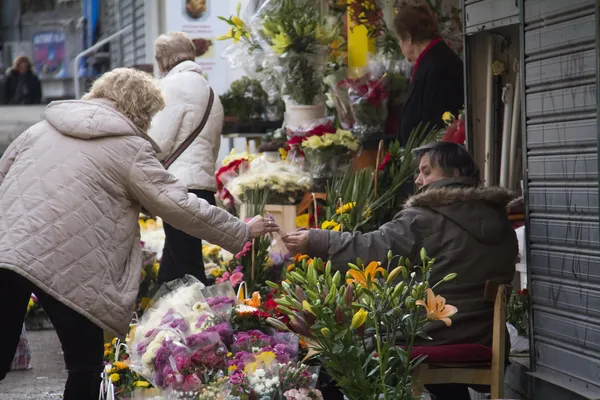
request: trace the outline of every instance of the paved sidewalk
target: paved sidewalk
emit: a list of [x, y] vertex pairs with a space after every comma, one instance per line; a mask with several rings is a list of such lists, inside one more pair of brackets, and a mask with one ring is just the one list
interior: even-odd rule
[[32, 353], [31, 370], [27, 371], [18, 371], [9, 373], [5, 380], [0, 383], [0, 400], [54, 400], [61, 399], [67, 374], [64, 365], [61, 347], [55, 332], [51, 330], [43, 331], [28, 331], [27, 335]]

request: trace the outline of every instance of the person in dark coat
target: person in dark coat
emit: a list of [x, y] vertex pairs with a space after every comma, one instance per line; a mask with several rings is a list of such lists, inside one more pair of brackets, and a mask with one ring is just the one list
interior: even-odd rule
[[[404, 209], [389, 222], [381, 226], [378, 230], [364, 234], [323, 230], [300, 231], [287, 234], [283, 240], [289, 251], [295, 254], [305, 254], [331, 261], [334, 268], [346, 274], [350, 262], [354, 263], [358, 259], [387, 263], [387, 253], [391, 250], [394, 255], [407, 257], [416, 265], [420, 263], [419, 255], [422, 248], [436, 260], [431, 271], [430, 284], [435, 285], [450, 273], [456, 273], [458, 278], [439, 287], [439, 294], [458, 309], [449, 328], [439, 321], [431, 324], [426, 328], [431, 341], [417, 339], [416, 346], [427, 346], [463, 344], [479, 344], [492, 347], [494, 304], [484, 299], [486, 281], [492, 281], [501, 284], [512, 284], [518, 253], [518, 242], [505, 208], [515, 196], [503, 188], [481, 187], [479, 169], [468, 152], [459, 144], [448, 142], [436, 142], [415, 150], [415, 155], [419, 163], [419, 174], [415, 181], [419, 191], [407, 201]], [[470, 400], [467, 385], [433, 385], [427, 388], [436, 400]]]
[[41, 84], [38, 78], [33, 71], [31, 63], [28, 58], [24, 56], [20, 56], [15, 59], [12, 69], [8, 72], [4, 84], [4, 101], [10, 105], [25, 105], [40, 104], [42, 95], [41, 88]]
[[406, 144], [411, 132], [420, 124], [428, 124], [443, 127], [442, 114], [447, 111], [457, 115], [464, 105], [463, 64], [459, 57], [442, 39], [436, 16], [425, 1], [405, 1], [401, 2], [397, 9], [397, 14], [395, 18], [395, 27], [399, 40], [401, 50], [406, 59], [413, 64], [412, 74], [406, 100], [400, 118], [400, 126], [398, 137], [402, 145]]

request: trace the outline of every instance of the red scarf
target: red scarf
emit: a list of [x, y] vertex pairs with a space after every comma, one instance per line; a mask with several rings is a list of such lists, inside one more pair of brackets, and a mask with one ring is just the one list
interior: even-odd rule
[[421, 53], [415, 62], [415, 63], [412, 70], [411, 77], [410, 81], [412, 82], [416, 71], [422, 59], [431, 48], [441, 41], [441, 39], [439, 38], [435, 38], [437, 39], [432, 40], [428, 45]]

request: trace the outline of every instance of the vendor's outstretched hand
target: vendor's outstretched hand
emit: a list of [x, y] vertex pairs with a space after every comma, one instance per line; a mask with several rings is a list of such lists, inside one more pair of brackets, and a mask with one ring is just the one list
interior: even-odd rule
[[308, 250], [308, 245], [309, 231], [303, 230], [289, 233], [282, 238], [285, 245], [288, 250], [293, 254], [306, 254]]
[[280, 228], [275, 222], [270, 219], [260, 216], [256, 216], [251, 220], [246, 223], [250, 227], [251, 237], [254, 239], [269, 233], [279, 232]]

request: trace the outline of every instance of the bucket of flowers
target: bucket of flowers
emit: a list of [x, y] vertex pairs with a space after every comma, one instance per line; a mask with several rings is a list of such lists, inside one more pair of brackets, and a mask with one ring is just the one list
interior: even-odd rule
[[[450, 274], [431, 288], [427, 279], [434, 262], [422, 249], [420, 256], [422, 263], [414, 269], [409, 260], [389, 254], [387, 266], [377, 262], [350, 264], [345, 278], [340, 271], [333, 272], [331, 264], [315, 259], [310, 263], [305, 259], [300, 267], [295, 267], [287, 276], [287, 280], [279, 284], [267, 283], [282, 294], [276, 299], [280, 311], [290, 317], [289, 328], [309, 341], [311, 349], [308, 356], [316, 357], [321, 361], [325, 370], [336, 382], [348, 400], [412, 399], [412, 375], [422, 358], [412, 356], [412, 347], [416, 337], [427, 337], [426, 328], [429, 320], [442, 320], [449, 326], [457, 309], [445, 303], [445, 299], [435, 295], [433, 291], [437, 285], [455, 278], [456, 274]], [[404, 345], [398, 345], [400, 337]]]
[[301, 147], [304, 153], [307, 167], [314, 180], [325, 180], [344, 173], [350, 166], [353, 155], [359, 150], [360, 144], [357, 138], [353, 136], [351, 132], [339, 129], [334, 133], [325, 133], [321, 135], [312, 135], [301, 142]]

